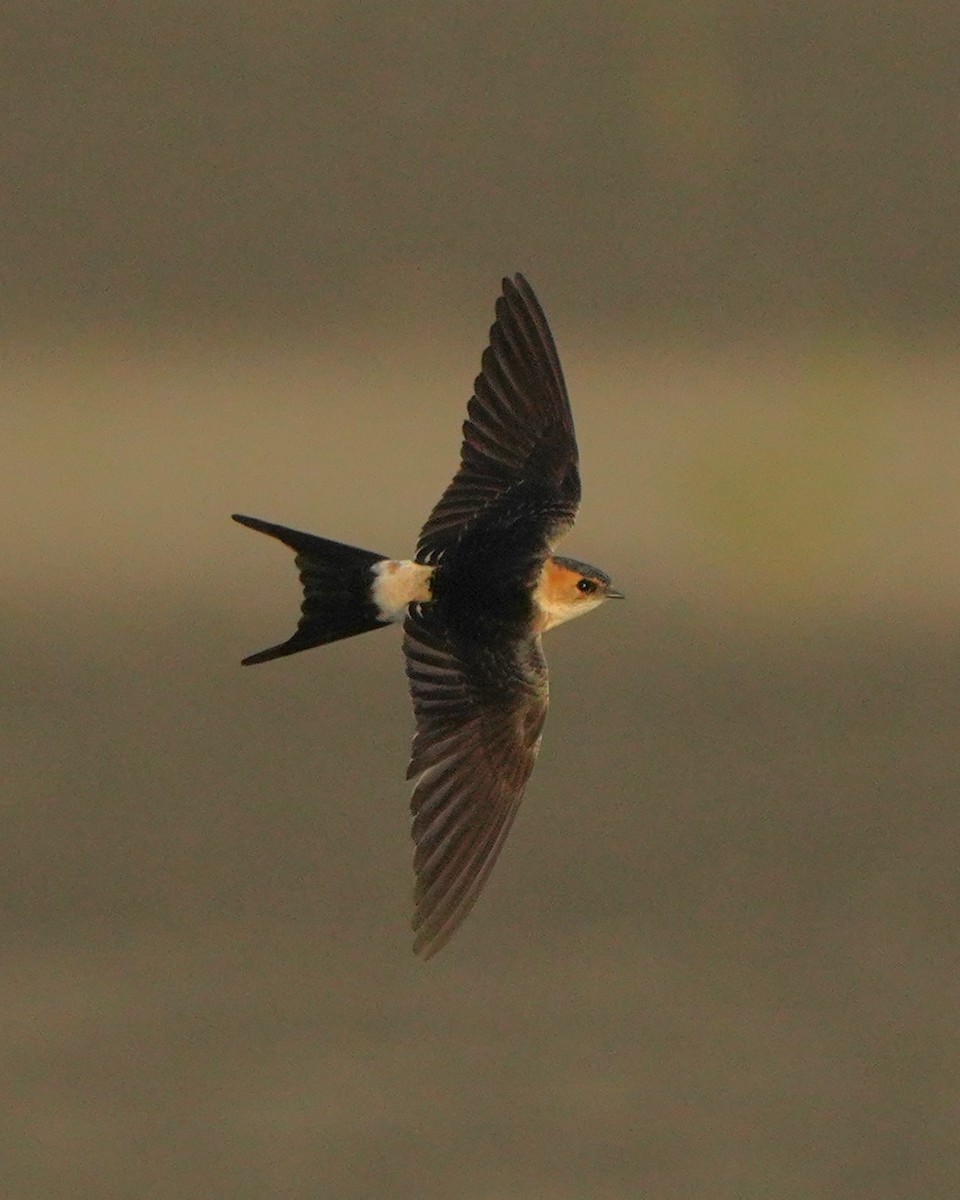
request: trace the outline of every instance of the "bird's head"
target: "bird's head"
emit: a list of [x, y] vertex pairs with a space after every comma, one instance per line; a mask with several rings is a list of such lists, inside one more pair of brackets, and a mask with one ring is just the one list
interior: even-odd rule
[[608, 599], [623, 598], [623, 593], [614, 588], [610, 577], [602, 570], [569, 558], [554, 556], [546, 560], [534, 596], [537, 609], [537, 631], [543, 632], [565, 621], [588, 612]]

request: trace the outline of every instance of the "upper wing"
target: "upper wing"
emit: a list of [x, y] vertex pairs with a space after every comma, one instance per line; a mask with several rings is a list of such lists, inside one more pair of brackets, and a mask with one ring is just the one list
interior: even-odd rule
[[411, 804], [415, 850], [415, 951], [429, 957], [445, 944], [472, 908], [508, 834], [537, 755], [548, 702], [546, 665], [537, 639], [481, 650], [454, 648], [446, 634], [426, 615], [414, 607], [404, 623], [404, 649], [417, 726], [407, 778], [416, 778]]
[[488, 522], [504, 527], [518, 514], [535, 522], [531, 533], [545, 549], [573, 523], [580, 498], [577, 445], [571, 411], [558, 355], [544, 314], [528, 282], [519, 274], [503, 281], [503, 293], [496, 303], [496, 318], [464, 424], [460, 468], [423, 527], [417, 547], [418, 562], [436, 562], [445, 550]]

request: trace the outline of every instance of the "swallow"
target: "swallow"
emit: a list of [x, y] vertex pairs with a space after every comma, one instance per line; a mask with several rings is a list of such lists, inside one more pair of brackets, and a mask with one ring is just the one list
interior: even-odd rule
[[520, 273], [504, 282], [463, 428], [460, 468], [423, 525], [413, 559], [396, 559], [236, 513], [235, 521], [279, 540], [295, 552], [304, 596], [298, 628], [288, 640], [247, 657], [243, 664], [258, 664], [402, 621], [404, 657], [416, 724], [407, 776], [413, 783], [411, 804], [415, 878], [414, 951], [427, 959], [443, 947], [473, 907], [508, 835], [539, 751], [548, 703], [548, 673], [540, 639], [546, 631], [622, 595], [602, 569], [553, 553], [554, 546], [573, 525], [581, 496], [577, 445], [570, 404], [556, 347], [543, 310], [526, 279]]

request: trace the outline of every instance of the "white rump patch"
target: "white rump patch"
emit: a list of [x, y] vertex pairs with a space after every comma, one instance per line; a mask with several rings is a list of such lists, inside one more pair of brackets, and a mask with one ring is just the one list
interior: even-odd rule
[[416, 602], [428, 602], [432, 599], [429, 582], [435, 567], [422, 565], [410, 560], [382, 560], [371, 567], [374, 579], [371, 589], [371, 600], [377, 608], [379, 618], [384, 621], [400, 621], [405, 617], [408, 606]]

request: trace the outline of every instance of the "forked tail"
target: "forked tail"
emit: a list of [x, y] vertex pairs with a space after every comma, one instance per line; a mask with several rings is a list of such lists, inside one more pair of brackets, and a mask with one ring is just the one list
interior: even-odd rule
[[244, 666], [260, 663], [383, 627], [392, 622], [381, 619], [380, 611], [370, 595], [373, 579], [371, 568], [387, 556], [298, 531], [252, 517], [234, 514], [233, 519], [243, 525], [278, 539], [296, 552], [296, 562], [304, 592], [301, 617], [296, 632], [286, 641], [242, 659]]

